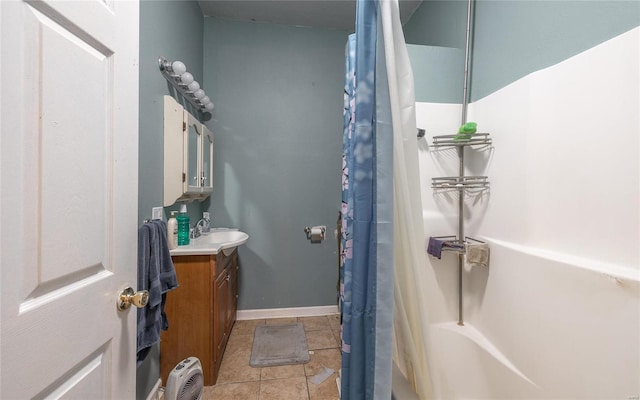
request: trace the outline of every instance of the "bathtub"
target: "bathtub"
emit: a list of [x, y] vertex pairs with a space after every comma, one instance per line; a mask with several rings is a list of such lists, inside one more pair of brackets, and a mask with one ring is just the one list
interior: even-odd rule
[[459, 326], [453, 322], [432, 325], [431, 331], [433, 362], [434, 367], [430, 370], [434, 391], [435, 398], [458, 399], [511, 399], [520, 398], [527, 399], [544, 397], [540, 387], [527, 376], [489, 340], [471, 324], [467, 322], [464, 326]]
[[[433, 367], [430, 371], [435, 398], [454, 399], [486, 399], [513, 398], [514, 393], [519, 393], [522, 398], [538, 398], [542, 395], [540, 388], [524, 374], [481, 333], [469, 323], [464, 326], [459, 326], [454, 322], [431, 325]], [[394, 363], [392, 379], [392, 400], [418, 400], [418, 396]]]
[[419, 400], [418, 396], [414, 392], [410, 384], [403, 375], [398, 367], [394, 362], [392, 373], [392, 393], [391, 400]]
[[[442, 260], [428, 260], [427, 271], [433, 272], [426, 290], [431, 314], [443, 318], [427, 325], [426, 344], [432, 395], [437, 399], [638, 399], [640, 392], [640, 275], [636, 268], [513, 243], [484, 236], [491, 248], [491, 264], [489, 268], [472, 268], [464, 271], [464, 296], [465, 326], [458, 326], [455, 321], [457, 305], [456, 280], [456, 258], [443, 256]], [[392, 400], [415, 400], [417, 396], [394, 365], [392, 385]]]
[[[640, 393], [640, 292], [640, 275], [636, 269], [520, 245], [489, 237], [482, 237], [491, 245], [491, 264], [489, 268], [464, 270], [464, 291], [465, 326], [458, 326], [450, 314], [447, 321], [435, 321], [427, 326], [427, 354], [433, 398], [441, 399], [570, 399], [637, 398]], [[455, 282], [454, 259], [448, 260], [444, 257], [429, 269], [436, 275], [429, 290], [432, 308], [445, 307], [456, 312], [456, 291], [448, 290]], [[445, 292], [448, 303], [439, 305], [435, 295], [438, 291]]]

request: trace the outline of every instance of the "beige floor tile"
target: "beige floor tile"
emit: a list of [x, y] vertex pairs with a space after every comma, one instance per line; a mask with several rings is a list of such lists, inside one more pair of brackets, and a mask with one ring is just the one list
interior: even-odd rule
[[249, 365], [251, 351], [242, 351], [232, 352], [227, 350], [224, 355], [219, 372], [217, 383], [228, 383], [254, 381], [260, 380], [260, 368], [254, 368]]
[[333, 331], [340, 331], [340, 315], [338, 314], [334, 314], [327, 316], [329, 323], [330, 326]]
[[260, 400], [308, 400], [309, 398], [306, 378], [302, 377], [297, 377], [295, 378], [280, 379], [261, 381], [260, 384]]
[[338, 347], [340, 348], [341, 346], [341, 339], [340, 334], [341, 334], [339, 330], [338, 331], [332, 330], [332, 332], [336, 341]]
[[293, 317], [289, 318], [276, 318], [266, 319], [266, 324], [293, 324], [297, 322], [298, 322], [296, 317]]
[[308, 380], [308, 387], [309, 395], [310, 400], [340, 400], [339, 393], [337, 387], [336, 381], [337, 373], [334, 373], [328, 378], [324, 381], [318, 385], [316, 385]]
[[341, 353], [339, 349], [326, 349], [322, 350], [314, 350], [310, 357], [310, 361], [306, 364], [304, 364], [305, 373], [307, 377], [313, 376], [323, 371], [324, 367], [330, 368], [337, 372], [341, 367]]
[[286, 378], [290, 378], [294, 377], [305, 376], [305, 370], [303, 364], [297, 364], [295, 365], [286, 365], [269, 367], [265, 367], [261, 368], [261, 380], [281, 379]]
[[[204, 400], [235, 400], [308, 400], [310, 395], [313, 400], [339, 400], [335, 379], [341, 366], [341, 354], [339, 348], [339, 315], [330, 315], [319, 317], [284, 318], [237, 321], [231, 334], [220, 369], [217, 385], [205, 388]], [[259, 368], [252, 368], [249, 364], [255, 326], [262, 324], [287, 324], [296, 322], [304, 322], [309, 349], [314, 351], [308, 364], [304, 364]], [[310, 377], [322, 371], [323, 366], [337, 371], [319, 386], [307, 381], [305, 376]]]
[[228, 352], [247, 351], [251, 351], [253, 343], [253, 334], [240, 334], [233, 332], [230, 337], [225, 350], [225, 355]]
[[264, 319], [258, 319], [256, 320], [248, 320], [236, 321], [233, 328], [232, 333], [241, 334], [249, 334], [253, 335], [256, 326], [266, 323]]
[[306, 332], [306, 335], [308, 347], [309, 350], [313, 350], [333, 348], [337, 348], [338, 346], [337, 342], [334, 335], [330, 329], [326, 329], [324, 330], [312, 331]]
[[260, 381], [255, 381], [253, 382], [234, 383], [226, 384], [217, 384], [216, 386], [204, 387], [203, 400], [259, 400]]
[[310, 331], [323, 330], [329, 328], [329, 319], [325, 316], [318, 317], [299, 317], [297, 322], [303, 322], [305, 331], [309, 332]]

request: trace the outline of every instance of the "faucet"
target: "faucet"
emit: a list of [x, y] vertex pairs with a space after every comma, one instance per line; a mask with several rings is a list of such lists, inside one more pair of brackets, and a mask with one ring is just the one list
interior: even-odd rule
[[210, 233], [210, 223], [209, 212], [204, 212], [202, 218], [196, 222], [194, 226], [190, 231], [190, 238], [193, 239], [200, 237], [204, 233]]
[[210, 232], [211, 224], [210, 213], [208, 212], [203, 212], [203, 217], [202, 219], [204, 220], [202, 228], [202, 233], [208, 233]]
[[203, 233], [208, 233], [210, 229], [209, 224], [209, 220], [205, 218], [201, 218], [203, 219], [198, 220], [194, 226], [194, 227], [191, 232], [192, 232], [190, 236], [193, 239], [200, 237]]
[[[196, 223], [196, 225], [192, 228], [190, 229], [190, 233], [189, 235], [190, 239], [195, 239], [201, 236], [201, 227], [198, 226], [198, 223]], [[200, 222], [199, 220], [198, 222]]]

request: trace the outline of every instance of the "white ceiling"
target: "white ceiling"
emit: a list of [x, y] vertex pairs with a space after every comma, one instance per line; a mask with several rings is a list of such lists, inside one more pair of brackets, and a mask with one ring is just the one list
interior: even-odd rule
[[[244, 21], [253, 21], [331, 29], [354, 31], [355, 21], [355, 0], [199, 0], [198, 2], [204, 15], [226, 19]], [[399, 0], [401, 19], [404, 25], [423, 0]]]

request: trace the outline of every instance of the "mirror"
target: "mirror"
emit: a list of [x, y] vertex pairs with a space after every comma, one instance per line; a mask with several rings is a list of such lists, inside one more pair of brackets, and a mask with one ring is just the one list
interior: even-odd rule
[[205, 128], [204, 130], [203, 145], [203, 181], [202, 186], [206, 188], [212, 188], [212, 166], [213, 144], [213, 134], [209, 130]]
[[187, 164], [188, 162], [187, 175], [187, 187], [199, 187], [198, 166], [198, 145], [199, 137], [200, 133], [197, 126], [189, 121], [188, 130], [187, 151], [188, 157]]

